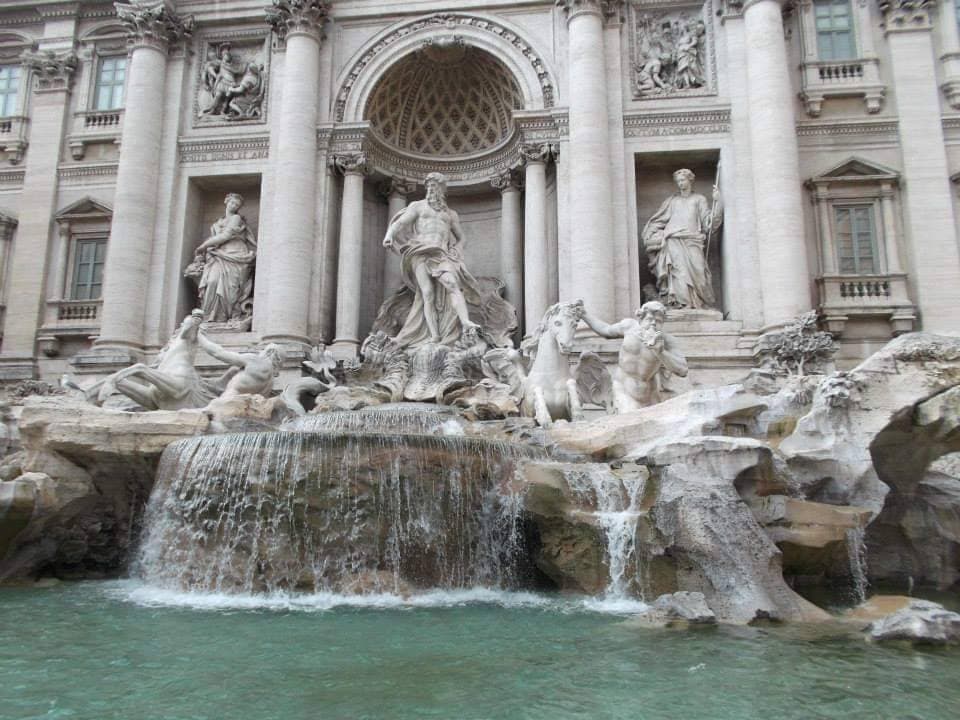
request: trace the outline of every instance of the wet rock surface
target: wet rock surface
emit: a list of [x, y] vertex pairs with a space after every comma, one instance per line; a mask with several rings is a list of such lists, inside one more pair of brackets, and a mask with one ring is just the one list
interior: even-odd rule
[[940, 604], [928, 601], [913, 599], [908, 604], [892, 613], [873, 622], [867, 630], [869, 639], [876, 641], [907, 641], [918, 644], [930, 644], [943, 645], [960, 643], [960, 614], [949, 611]]
[[716, 624], [717, 620], [716, 616], [707, 604], [706, 599], [702, 593], [681, 591], [675, 593], [659, 596], [649, 609], [632, 619], [631, 624], [654, 627], [662, 627], [696, 625], [709, 625]]

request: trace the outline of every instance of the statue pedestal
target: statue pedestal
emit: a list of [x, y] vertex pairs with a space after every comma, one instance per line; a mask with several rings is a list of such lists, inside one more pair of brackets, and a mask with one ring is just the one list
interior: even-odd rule
[[723, 320], [723, 312], [713, 309], [676, 309], [672, 308], [667, 310], [667, 323], [678, 322], [686, 323], [695, 322], [717, 322]]

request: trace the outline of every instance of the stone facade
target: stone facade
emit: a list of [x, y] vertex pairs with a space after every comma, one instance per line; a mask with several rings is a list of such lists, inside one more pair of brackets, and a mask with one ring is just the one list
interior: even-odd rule
[[[199, 304], [197, 283], [183, 277], [201, 243], [215, 237], [227, 193], [243, 195], [242, 224], [255, 239], [251, 322], [210, 328], [220, 346], [244, 350], [268, 341], [284, 345], [292, 368], [321, 340], [341, 359], [353, 357], [400, 278], [397, 260], [381, 243], [390, 218], [424, 194], [423, 180], [432, 170], [444, 173], [466, 237], [463, 255], [476, 277], [499, 277], [528, 337], [550, 304], [578, 299], [605, 321], [629, 316], [658, 290], [640, 231], [672, 191], [674, 170], [691, 169], [695, 194], [709, 199], [715, 183], [722, 193], [723, 224], [707, 233], [702, 251], [715, 308], [670, 308], [666, 325], [690, 363], [687, 384], [711, 384], [743, 376], [759, 336], [814, 308], [839, 344], [838, 364], [851, 366], [897, 334], [916, 328], [945, 334], [960, 331], [960, 249], [957, 224], [960, 169], [960, 34], [953, 0], [798, 0], [540, 0], [410, 0], [401, 4], [360, 0], [265, 0], [261, 3], [194, 0], [77, 1], [7, 0], [0, 9], [0, 200], [0, 382], [75, 373], [100, 376], [137, 360], [151, 361], [182, 318]], [[582, 328], [575, 344], [615, 361], [619, 344]]]

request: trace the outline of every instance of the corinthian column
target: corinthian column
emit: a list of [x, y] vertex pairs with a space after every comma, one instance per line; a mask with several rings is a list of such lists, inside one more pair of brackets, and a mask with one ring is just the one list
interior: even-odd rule
[[278, 124], [279, 146], [273, 149], [276, 191], [273, 197], [274, 227], [268, 248], [271, 287], [268, 308], [260, 316], [261, 324], [256, 328], [266, 340], [308, 343], [308, 307], [313, 251], [317, 161], [317, 106], [320, 87], [320, 47], [330, 4], [328, 0], [273, 0], [273, 5], [266, 10], [267, 18], [278, 38], [286, 46], [279, 112], [275, 113], [273, 121]]
[[780, 0], [745, 0], [744, 13], [748, 103], [750, 108], [750, 144], [755, 206], [755, 229], [757, 238], [765, 325], [769, 327], [785, 323], [811, 307], [810, 284], [804, 228], [801, 185], [790, 72], [785, 43]]
[[361, 294], [363, 255], [363, 204], [364, 178], [367, 170], [366, 156], [362, 153], [333, 156], [335, 165], [344, 175], [343, 192], [340, 221], [337, 285], [336, 326], [333, 350], [339, 357], [354, 357], [359, 347]]
[[160, 0], [134, 0], [130, 5], [115, 3], [117, 15], [127, 31], [131, 49], [125, 96], [124, 125], [121, 140], [111, 231], [104, 271], [103, 303], [100, 336], [96, 343], [98, 349], [108, 350], [120, 362], [131, 359], [144, 344], [144, 309], [146, 302], [156, 217], [157, 189], [159, 179], [161, 134], [164, 121], [164, 94], [168, 45], [187, 36], [192, 32], [193, 17], [181, 18], [173, 13], [168, 3]]
[[[570, 298], [582, 298], [590, 311], [601, 317], [613, 317], [615, 313], [615, 295], [612, 222], [613, 209], [610, 170], [607, 83], [603, 29], [605, 19], [620, 11], [620, 0], [556, 0], [567, 15], [568, 26], [569, 168], [569, 224], [572, 229], [570, 259], [572, 269], [569, 290], [561, 295]], [[527, 316], [536, 310], [528, 304]]]
[[[523, 248], [523, 210], [520, 194], [520, 184], [515, 173], [508, 171], [491, 179], [491, 185], [501, 193], [500, 266], [500, 278], [506, 287], [505, 298], [516, 308], [518, 325], [523, 322], [523, 269], [524, 265]], [[544, 271], [542, 266], [539, 271]]]
[[[547, 200], [546, 195], [546, 166], [554, 152], [550, 144], [529, 144], [521, 146], [520, 152], [525, 164], [524, 248], [524, 281], [525, 333], [529, 334], [540, 322], [549, 304], [549, 253], [546, 229]], [[607, 279], [607, 286], [613, 286], [612, 274]]]

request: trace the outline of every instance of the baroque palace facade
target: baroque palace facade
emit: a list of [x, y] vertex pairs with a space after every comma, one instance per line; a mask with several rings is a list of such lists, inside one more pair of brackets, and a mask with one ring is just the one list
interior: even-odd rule
[[[477, 277], [498, 278], [519, 315], [519, 337], [533, 329], [551, 302], [581, 298], [591, 314], [609, 321], [630, 315], [646, 299], [664, 296], [645, 228], [675, 191], [674, 171], [692, 170], [693, 190], [713, 206], [701, 242], [709, 302], [671, 310], [668, 323], [690, 361], [693, 383], [743, 376], [760, 334], [814, 308], [841, 344], [840, 364], [851, 364], [902, 331], [957, 332], [959, 323], [960, 38], [956, 0], [383, 0], [165, 0], [103, 1], [5, 0], [0, 7], [0, 288], [3, 307], [0, 381], [56, 377], [64, 372], [97, 375], [155, 356], [182, 318], [198, 306], [223, 345], [240, 348], [273, 341], [287, 346], [290, 373], [319, 341], [341, 358], [353, 358], [401, 276], [397, 259], [381, 244], [390, 218], [412, 200], [422, 198], [426, 174], [441, 171], [463, 227], [465, 263]], [[585, 331], [578, 344], [612, 358], [616, 348]]]

